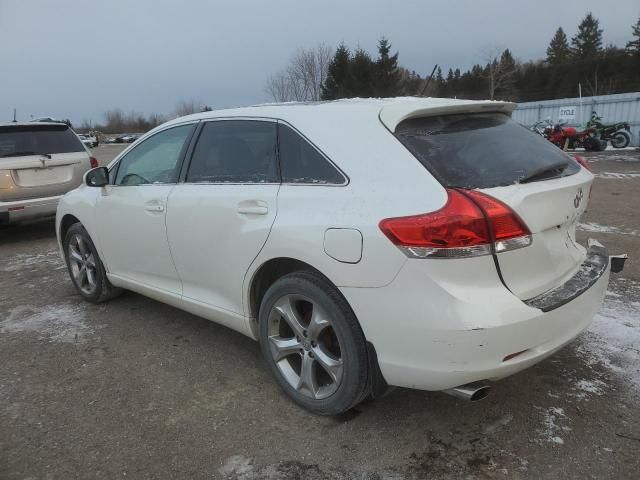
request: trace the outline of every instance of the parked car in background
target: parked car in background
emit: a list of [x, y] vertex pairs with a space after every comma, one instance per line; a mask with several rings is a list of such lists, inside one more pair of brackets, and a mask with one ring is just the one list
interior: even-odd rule
[[55, 215], [58, 202], [62, 195], [81, 184], [84, 173], [88, 170], [97, 166], [97, 161], [90, 154], [70, 127], [63, 123], [28, 122], [30, 123], [19, 123], [0, 124], [0, 225], [2, 226], [30, 219]]
[[95, 135], [83, 134], [79, 134], [78, 136], [82, 142], [82, 143], [88, 147], [93, 148], [97, 147], [99, 143], [97, 138]]
[[127, 134], [115, 138], [115, 143], [132, 143], [137, 140], [140, 136], [141, 135], [135, 134]]
[[483, 398], [490, 388], [484, 381], [501, 379], [533, 365], [560, 349], [586, 328], [602, 304], [611, 268], [606, 249], [592, 240], [585, 248], [575, 240], [575, 228], [587, 205], [594, 176], [584, 165], [510, 118], [515, 104], [444, 99], [379, 99], [262, 106], [202, 113], [173, 120], [152, 130], [108, 165], [88, 172], [85, 185], [65, 195], [58, 208], [56, 231], [72, 282], [81, 296], [91, 302], [103, 302], [124, 287], [228, 326], [259, 341], [264, 359], [282, 390], [302, 407], [319, 414], [340, 414], [366, 398], [379, 396], [387, 385], [442, 391], [471, 400]]

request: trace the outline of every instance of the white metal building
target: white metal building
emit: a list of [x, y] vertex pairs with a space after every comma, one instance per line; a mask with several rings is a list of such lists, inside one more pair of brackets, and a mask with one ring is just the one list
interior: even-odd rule
[[631, 125], [632, 137], [631, 146], [640, 146], [640, 92], [577, 98], [572, 98], [520, 103], [513, 113], [513, 118], [520, 123], [528, 127], [545, 118], [550, 117], [554, 123], [561, 117], [566, 119], [568, 124], [576, 126], [586, 123], [590, 118], [592, 111], [596, 111], [605, 123], [610, 123], [626, 121]]

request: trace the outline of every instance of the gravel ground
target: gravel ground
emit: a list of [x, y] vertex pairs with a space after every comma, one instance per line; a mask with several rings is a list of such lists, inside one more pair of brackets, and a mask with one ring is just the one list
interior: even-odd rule
[[[178, 478], [281, 479], [565, 478], [637, 478], [640, 468], [640, 262], [640, 152], [611, 152], [588, 155], [598, 176], [589, 209], [580, 226], [580, 241], [593, 236], [609, 247], [611, 253], [628, 253], [631, 257], [623, 273], [613, 278], [603, 309], [585, 334], [553, 357], [524, 372], [495, 384], [489, 399], [472, 405], [440, 393], [396, 389], [380, 400], [367, 403], [338, 418], [324, 418], [308, 415], [288, 401], [270, 378], [256, 343], [227, 329], [133, 293], [99, 306], [86, 304], [74, 292], [56, 248], [52, 222], [41, 222], [0, 231], [0, 479]], [[103, 164], [121, 150], [121, 146], [102, 146], [93, 151]]]

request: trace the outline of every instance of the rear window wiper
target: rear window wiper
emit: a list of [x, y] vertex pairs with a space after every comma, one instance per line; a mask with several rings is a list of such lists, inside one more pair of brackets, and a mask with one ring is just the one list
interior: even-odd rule
[[531, 172], [520, 178], [519, 183], [528, 183], [530, 182], [548, 178], [553, 178], [560, 175], [569, 165], [569, 162], [566, 161], [562, 162], [558, 162], [554, 164], [544, 166]]
[[17, 152], [13, 152], [0, 155], [0, 157], [16, 157], [20, 156], [39, 155], [44, 156], [50, 159], [51, 155], [50, 154], [34, 152], [32, 151], [19, 151]]

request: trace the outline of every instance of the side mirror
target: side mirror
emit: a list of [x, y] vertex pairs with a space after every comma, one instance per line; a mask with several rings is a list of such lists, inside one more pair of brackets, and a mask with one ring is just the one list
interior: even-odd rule
[[88, 171], [85, 176], [85, 182], [87, 186], [94, 187], [101, 187], [107, 185], [109, 182], [109, 172], [107, 167], [98, 167]]

